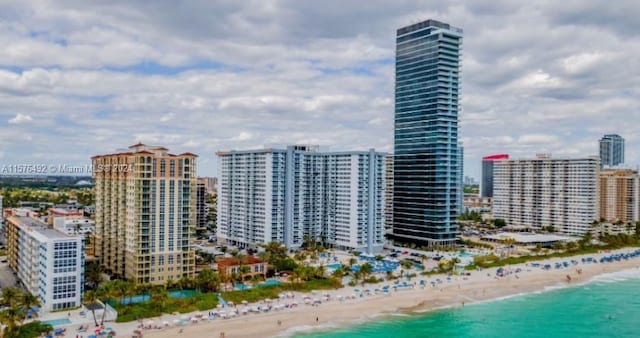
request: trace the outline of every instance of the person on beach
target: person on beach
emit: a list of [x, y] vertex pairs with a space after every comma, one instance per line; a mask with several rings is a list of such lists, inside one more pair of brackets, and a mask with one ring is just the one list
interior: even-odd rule
[[319, 323], [319, 317], [316, 317], [316, 323]]

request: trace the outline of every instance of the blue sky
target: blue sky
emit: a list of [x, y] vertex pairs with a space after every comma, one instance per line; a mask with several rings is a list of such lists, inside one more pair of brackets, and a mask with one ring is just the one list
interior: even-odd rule
[[635, 167], [639, 157], [634, 121], [640, 121], [640, 34], [640, 3], [587, 1], [414, 1], [191, 1], [178, 3], [171, 1], [8, 1], [0, 2], [0, 136], [0, 164], [87, 164], [92, 155], [110, 152], [138, 142], [165, 146], [176, 152], [190, 151], [199, 154], [199, 175], [216, 176], [216, 150], [257, 148], [298, 143], [315, 143], [332, 150], [369, 149], [393, 150], [394, 41], [395, 29], [430, 17], [465, 29], [462, 74], [461, 140], [465, 147], [465, 174], [479, 178], [481, 156], [505, 152], [522, 159], [546, 151], [558, 156], [596, 156], [598, 139], [605, 133], [618, 133], [627, 139], [627, 162]]

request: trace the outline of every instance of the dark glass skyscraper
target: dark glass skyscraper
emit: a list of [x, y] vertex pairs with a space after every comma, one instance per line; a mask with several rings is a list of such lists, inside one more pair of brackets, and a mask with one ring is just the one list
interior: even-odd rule
[[494, 179], [494, 162], [501, 160], [508, 160], [509, 158], [508, 154], [499, 154], [483, 157], [482, 162], [482, 176], [480, 188], [480, 196], [484, 198], [490, 197], [491, 198], [493, 197], [494, 185], [493, 183]]
[[603, 136], [603, 137], [599, 142], [601, 166], [616, 166], [625, 163], [625, 140], [620, 135], [614, 134], [608, 134]]
[[444, 245], [453, 243], [458, 237], [457, 217], [461, 208], [459, 200], [461, 185], [461, 153], [458, 143], [459, 77], [462, 37], [462, 30], [433, 19], [397, 29], [396, 51], [395, 116], [393, 238], [399, 241], [433, 245]]

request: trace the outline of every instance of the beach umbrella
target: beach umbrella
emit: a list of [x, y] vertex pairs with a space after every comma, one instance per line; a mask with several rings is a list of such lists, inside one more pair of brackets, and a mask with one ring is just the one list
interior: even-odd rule
[[[169, 326], [171, 324], [167, 321], [163, 321], [163, 325], [165, 326]], [[108, 330], [111, 328], [107, 328]]]
[[215, 306], [219, 309], [223, 307], [222, 306], [221, 304], [217, 304], [217, 306]]

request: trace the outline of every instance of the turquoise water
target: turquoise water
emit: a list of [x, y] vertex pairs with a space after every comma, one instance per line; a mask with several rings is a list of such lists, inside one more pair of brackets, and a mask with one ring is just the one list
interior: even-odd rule
[[342, 264], [336, 263], [334, 264], [329, 264], [326, 266], [330, 269], [334, 270], [338, 269], [342, 267]]
[[[130, 297], [123, 297], [121, 300], [121, 304], [134, 304], [144, 302], [150, 300], [150, 295], [138, 295]], [[175, 290], [168, 293], [170, 298], [187, 298], [192, 297], [196, 292], [192, 290]], [[109, 302], [112, 306], [113, 306], [113, 302]]]
[[249, 288], [246, 284], [242, 283], [239, 283], [234, 285], [234, 290], [242, 291], [244, 290], [248, 290]]
[[53, 326], [58, 326], [71, 324], [71, 321], [67, 318], [59, 318], [61, 319], [56, 319], [52, 320], [42, 321], [42, 323], [49, 324]]
[[296, 335], [301, 338], [353, 338], [423, 337], [444, 338], [454, 337], [473, 338], [506, 337], [536, 337], [561, 338], [568, 337], [593, 338], [616, 337], [624, 338], [640, 337], [640, 270], [635, 270], [630, 277], [628, 272], [622, 275], [614, 274], [601, 278], [597, 281], [581, 286], [534, 294], [524, 295], [491, 302], [475, 304], [460, 308], [437, 311], [422, 315], [387, 318], [359, 326], [328, 332]]
[[281, 284], [281, 282], [277, 280], [269, 279], [262, 283], [258, 284], [258, 287], [263, 287], [276, 286]]

